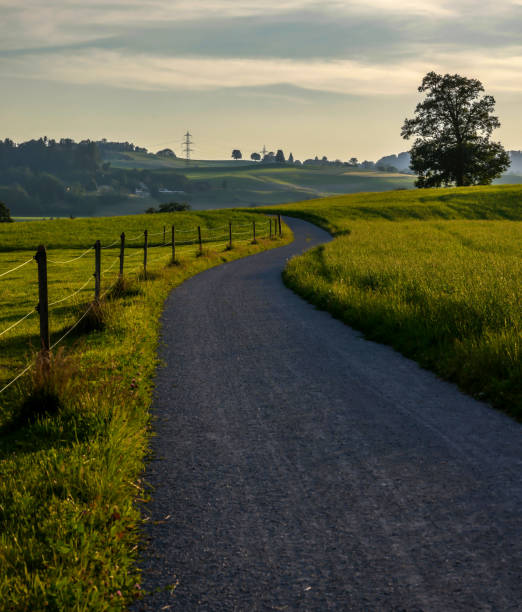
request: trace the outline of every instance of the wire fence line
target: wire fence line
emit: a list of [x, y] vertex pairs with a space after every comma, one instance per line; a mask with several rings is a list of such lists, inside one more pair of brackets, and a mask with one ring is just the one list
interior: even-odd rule
[[35, 308], [33, 308], [33, 309], [10, 326], [6, 329], [1, 332], [0, 333], [0, 337], [9, 331], [17, 326], [25, 320], [30, 316], [36, 312], [37, 312]]
[[107, 268], [103, 271], [101, 273], [102, 276], [106, 275], [109, 272], [119, 263], [119, 258], [116, 258], [114, 262]]
[[93, 281], [93, 276], [90, 276], [82, 285], [81, 287], [72, 293], [60, 299], [50, 303], [48, 305], [49, 308], [63, 302], [67, 301], [80, 293], [87, 285]]
[[47, 262], [60, 265], [66, 265], [70, 263], [74, 262], [84, 257], [85, 256], [95, 248], [91, 247], [85, 251], [80, 255], [78, 256], [65, 261], [61, 260], [55, 260], [47, 258]]
[[115, 245], [120, 243], [120, 239], [116, 240], [112, 243], [108, 245], [103, 246], [100, 248], [105, 249], [106, 249], [114, 247]]
[[17, 270], [34, 261], [34, 259], [32, 258], [15, 267], [0, 274], [0, 278], [1, 277], [5, 276]]
[[143, 234], [138, 234], [138, 235], [132, 238], [130, 238], [126, 237], [126, 241], [135, 241], [143, 238]]
[[[150, 233], [146, 230], [141, 234], [128, 238], [122, 232], [121, 237], [108, 245], [102, 246], [99, 241], [77, 256], [66, 260], [48, 258], [46, 249], [42, 244], [34, 257], [0, 274], [0, 278], [20, 269], [36, 260], [38, 267], [38, 286], [39, 302], [35, 307], [0, 333], [1, 337], [38, 312], [40, 320], [40, 338], [42, 351], [49, 352], [61, 343], [85, 318], [97, 303], [106, 296], [123, 277], [124, 273], [133, 274], [141, 269], [143, 278], [147, 279], [147, 264], [152, 262], [157, 263], [169, 256], [172, 262], [177, 260], [176, 254], [179, 250], [183, 255], [204, 255], [203, 247], [226, 248], [233, 248], [233, 244], [248, 241], [255, 243], [257, 238], [273, 238], [282, 236], [280, 218], [273, 218], [269, 220], [239, 223], [203, 228], [199, 226], [183, 229], [169, 228], [171, 236], [167, 242], [167, 226], [158, 232]], [[80, 287], [60, 298], [49, 302], [48, 293], [47, 264], [63, 266], [71, 264], [87, 256], [93, 250], [95, 257], [94, 274], [89, 276]], [[52, 307], [70, 300], [81, 293], [93, 280], [95, 285], [94, 298], [85, 311], [60, 338], [51, 345], [49, 329], [49, 312]], [[120, 253], [108, 267], [101, 271], [101, 251], [119, 247]], [[120, 266], [118, 273], [112, 283], [101, 294], [101, 279], [116, 267], [119, 262]], [[34, 367], [34, 360], [0, 390], [0, 395]], [[144, 260], [131, 269], [124, 270], [124, 260], [132, 260], [142, 254]], [[135, 242], [141, 239], [144, 244], [131, 247], [134, 253], [128, 255], [125, 250], [125, 242]], [[161, 248], [171, 248], [169, 252], [162, 253], [152, 258], [148, 257], [148, 249], [158, 249], [159, 254]], [[163, 241], [157, 244], [149, 244], [149, 238], [163, 235]], [[187, 236], [177, 241], [178, 233]], [[188, 233], [193, 235], [193, 239], [188, 239]]]

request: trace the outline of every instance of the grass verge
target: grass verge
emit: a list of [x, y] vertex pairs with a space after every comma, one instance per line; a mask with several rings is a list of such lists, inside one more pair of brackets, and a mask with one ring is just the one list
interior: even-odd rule
[[522, 259], [520, 249], [522, 242], [522, 185], [455, 189], [437, 189], [345, 196], [262, 210], [298, 216], [316, 223], [337, 236], [334, 241], [291, 260], [284, 273], [285, 282], [306, 299], [363, 332], [368, 338], [389, 344], [445, 378], [456, 382], [462, 389], [518, 418], [522, 419]]
[[[139, 534], [140, 514], [135, 503], [145, 496], [141, 479], [147, 447], [151, 394], [155, 369], [160, 314], [167, 294], [187, 278], [210, 267], [289, 242], [292, 235], [288, 229], [282, 241], [261, 239], [256, 246], [246, 242], [228, 251], [207, 244], [202, 258], [180, 254], [178, 265], [168, 266], [168, 253], [151, 264], [151, 273], [146, 281], [139, 278], [107, 295], [103, 304], [103, 329], [67, 337], [65, 349], [55, 353], [52, 364], [40, 364], [31, 378], [24, 377], [2, 397], [0, 455], [0, 595], [4, 610], [122, 610], [140, 594], [139, 575], [135, 565]], [[17, 362], [27, 358], [27, 341], [32, 333], [18, 329], [6, 336], [5, 346]], [[50, 409], [36, 412], [24, 403], [35, 399], [35, 392], [54, 397]], [[72, 305], [67, 312], [58, 312], [54, 323], [61, 324], [74, 318], [77, 306]], [[18, 368], [7, 360], [3, 364], [4, 379]], [[52, 368], [52, 380], [42, 384], [42, 368]], [[26, 297], [11, 287], [9, 296], [22, 300]], [[3, 322], [9, 321], [12, 313], [8, 312]]]

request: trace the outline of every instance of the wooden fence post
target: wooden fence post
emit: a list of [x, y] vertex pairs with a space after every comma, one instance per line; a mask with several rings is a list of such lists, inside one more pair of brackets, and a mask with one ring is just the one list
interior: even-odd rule
[[282, 215], [278, 214], [278, 221], [279, 233], [279, 237], [283, 236], [282, 235], [281, 220], [281, 216]]
[[99, 240], [97, 240], [94, 246], [95, 250], [95, 270], [94, 274], [95, 280], [95, 301], [98, 302], [100, 297], [101, 273], [101, 244]]
[[163, 229], [163, 244], [165, 244], [166, 240], [166, 227], [164, 224]]
[[40, 320], [40, 335], [42, 352], [43, 351], [48, 353], [50, 346], [48, 312], [48, 295], [47, 272], [47, 263], [46, 250], [44, 246], [40, 245], [37, 250], [35, 257], [38, 267], [39, 302], [37, 308]]
[[171, 230], [171, 238], [172, 256], [172, 260], [173, 264], [176, 260], [175, 245], [175, 227], [176, 226], [172, 225]]
[[119, 273], [120, 279], [123, 278], [124, 262], [125, 237], [125, 233], [123, 232], [120, 237], [120, 254], [119, 258], [120, 260]]
[[229, 248], [232, 249], [232, 224], [233, 223], [229, 222]]
[[148, 242], [148, 230], [144, 230], [144, 256], [143, 260], [144, 274], [144, 278], [146, 281], [147, 277], [147, 262]]
[[257, 243], [256, 238], [256, 224], [254, 220], [253, 223], [253, 242], [251, 243], [255, 244]]
[[269, 222], [269, 234], [271, 240], [272, 237], [272, 220], [270, 217]]
[[198, 232], [199, 250], [199, 255], [203, 255], [201, 254], [203, 253], [202, 246], [201, 228], [202, 227], [198, 226]]

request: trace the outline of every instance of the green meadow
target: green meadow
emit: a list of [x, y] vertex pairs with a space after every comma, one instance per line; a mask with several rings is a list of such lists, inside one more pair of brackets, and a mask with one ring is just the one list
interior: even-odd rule
[[[178, 199], [188, 199], [193, 209], [212, 209], [239, 206], [257, 206], [293, 202], [335, 194], [355, 193], [361, 191], [386, 191], [396, 189], [409, 189], [413, 187], [414, 177], [406, 174], [382, 172], [374, 170], [363, 170], [341, 165], [300, 166], [254, 163], [245, 160], [235, 161], [191, 161], [188, 165], [183, 159], [166, 159], [151, 155], [133, 152], [125, 154], [125, 160], [116, 154], [110, 159], [112, 168], [161, 171], [165, 185], [169, 185], [169, 177], [173, 171], [181, 173], [190, 180], [190, 193], [185, 196], [179, 194]], [[109, 206], [109, 214], [116, 214], [122, 206], [130, 212], [139, 212], [156, 203], [149, 199], [133, 197], [124, 204]]]
[[286, 283], [308, 300], [365, 333], [368, 338], [389, 344], [446, 379], [456, 382], [463, 389], [521, 419], [522, 412], [522, 186], [503, 186], [422, 190], [381, 194], [357, 194], [299, 203], [263, 210], [298, 216], [320, 225], [334, 234], [335, 240], [290, 261], [284, 273]]
[[[122, 610], [141, 592], [135, 561], [141, 518], [136, 502], [146, 502], [147, 493], [141, 480], [149, 435], [151, 398], [160, 318], [164, 300], [173, 287], [206, 268], [291, 241], [291, 233], [286, 227], [282, 240], [268, 237], [268, 221], [252, 214], [230, 211], [180, 213], [99, 219], [69, 219], [0, 225], [0, 274], [27, 262], [24, 266], [0, 278], [0, 390], [29, 365], [35, 364], [27, 373], [0, 394], [0, 597], [5, 610]], [[51, 343], [58, 343], [49, 362], [34, 359], [39, 347], [36, 266], [32, 258], [39, 243], [47, 245]], [[90, 247], [98, 238], [102, 244], [102, 299], [99, 308], [91, 308], [94, 295], [94, 253]], [[118, 281], [119, 234], [124, 230], [127, 238], [123, 283]], [[169, 242], [171, 223], [176, 226], [176, 264], [171, 263], [171, 246], [163, 244], [163, 226]], [[143, 274], [143, 229], [151, 233], [146, 280]], [[227, 251], [228, 221], [233, 223], [233, 248]], [[198, 224], [202, 230], [203, 251], [201, 256], [196, 241]], [[252, 244], [252, 220], [256, 221], [258, 244]], [[26, 320], [7, 331], [26, 314]], [[44, 401], [48, 412], [40, 410]]]

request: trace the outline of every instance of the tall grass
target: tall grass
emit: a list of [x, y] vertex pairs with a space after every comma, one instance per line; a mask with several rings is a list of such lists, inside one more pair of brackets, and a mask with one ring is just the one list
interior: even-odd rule
[[[8, 610], [123, 610], [139, 593], [139, 575], [135, 563], [141, 519], [135, 501], [147, 498], [141, 478], [149, 433], [149, 417], [160, 315], [164, 300], [171, 289], [199, 271], [291, 240], [289, 230], [283, 241], [260, 240], [256, 246], [247, 241], [227, 252], [223, 246], [206, 245], [202, 258], [181, 250], [178, 265], [169, 265], [170, 248], [151, 250], [149, 280], [140, 275], [139, 263], [127, 267], [128, 281], [106, 295], [102, 304], [104, 324], [102, 330], [68, 336], [49, 364], [40, 360], [34, 370], [0, 396], [0, 608]], [[110, 243], [121, 232], [121, 224], [113, 220], [96, 220], [95, 234], [91, 224], [78, 220], [69, 221], [76, 231], [67, 234], [62, 225], [70, 220], [43, 223], [50, 244], [63, 244], [65, 249], [51, 248], [49, 258], [66, 261], [100, 237]], [[1, 279], [0, 331], [36, 304], [35, 270], [32, 263]], [[32, 358], [38, 346], [37, 323], [32, 317], [1, 338], [0, 381], [7, 381]], [[94, 271], [91, 253], [67, 267], [49, 265], [50, 300], [57, 300], [79, 286]], [[88, 285], [73, 302], [60, 303], [50, 312], [54, 341], [69, 328], [92, 298], [93, 285]], [[0, 241], [10, 250], [0, 254], [0, 272], [29, 257], [34, 251], [12, 251], [17, 244], [26, 249], [34, 245], [31, 227], [27, 236], [16, 225], [17, 241], [8, 232], [15, 225], [0, 232]], [[214, 227], [229, 217], [219, 213], [186, 216], [187, 222], [196, 220], [205, 227]], [[56, 397], [51, 410], [35, 410], [29, 401], [42, 393]], [[102, 270], [117, 259], [109, 249], [102, 254]], [[104, 277], [103, 290], [109, 289], [115, 278], [117, 266]], [[153, 216], [128, 220], [139, 229]], [[247, 221], [251, 217], [238, 213], [235, 218]], [[164, 224], [161, 217], [156, 231]], [[138, 248], [136, 260], [142, 258]], [[134, 276], [129, 272], [137, 265]]]
[[[445, 377], [458, 383], [462, 388], [518, 417], [522, 417], [522, 298], [521, 294], [522, 268], [522, 222], [502, 221], [426, 221], [400, 222], [345, 220], [335, 208], [331, 217], [326, 217], [336, 228], [349, 226], [350, 233], [290, 261], [285, 272], [285, 282], [310, 301], [364, 332], [369, 338], [388, 343]], [[520, 209], [509, 209], [505, 202], [496, 204], [495, 208], [515, 217], [520, 214]], [[326, 204], [320, 211], [326, 216]]]
[[354, 222], [358, 220], [384, 220], [388, 221], [481, 219], [488, 220], [522, 220], [522, 185], [498, 186], [395, 191], [376, 193], [359, 193], [325, 198], [275, 207], [263, 207], [260, 212], [273, 212], [299, 217], [317, 224], [336, 235], [351, 231]]

